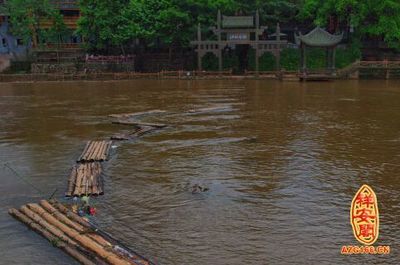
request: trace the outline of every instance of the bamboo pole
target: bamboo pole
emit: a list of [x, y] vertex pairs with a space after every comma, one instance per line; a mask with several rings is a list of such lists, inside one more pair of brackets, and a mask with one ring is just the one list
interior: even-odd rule
[[39, 215], [31, 210], [26, 206], [22, 206], [20, 210], [20, 211], [34, 221], [41, 226], [46, 229], [58, 238], [59, 238], [66, 242], [67, 243], [75, 246], [77, 243], [66, 235], [64, 232], [57, 228], [53, 226], [52, 226], [44, 219]]
[[88, 159], [90, 161], [96, 161], [96, 156], [99, 151], [100, 146], [100, 142], [96, 142], [98, 141], [94, 142], [94, 146], [93, 151], [90, 155]]
[[103, 155], [105, 147], [106, 142], [105, 141], [101, 141], [100, 143], [100, 147], [98, 153], [96, 155], [97, 160], [104, 160], [103, 157]]
[[77, 176], [75, 186], [75, 190], [73, 194], [75, 196], [80, 196], [81, 192], [81, 189], [80, 191], [83, 176], [82, 172], [84, 165], [81, 164], [78, 168], [77, 171]]
[[86, 144], [86, 145], [79, 159], [77, 160], [80, 161], [84, 158], [83, 157], [86, 153], [90, 145], [90, 141], [89, 140]]
[[105, 156], [105, 160], [107, 160], [109, 156], [110, 150], [112, 145], [112, 141], [108, 141], [107, 147], [104, 155]]
[[88, 233], [89, 238], [91, 238], [104, 247], [110, 247], [111, 245], [112, 244], [103, 238], [95, 234], [91, 233], [89, 233], [88, 232], [87, 229], [78, 223], [72, 221], [49, 203], [45, 200], [41, 200], [40, 202], [40, 206], [41, 206], [48, 212], [54, 216], [60, 221], [81, 233]]
[[82, 232], [84, 231], [84, 227], [81, 225], [77, 223], [72, 221], [67, 217], [60, 212], [55, 208], [48, 202], [45, 200], [41, 200], [40, 202], [40, 206], [41, 206], [50, 213], [65, 224], [76, 230], [80, 232]]
[[56, 207], [60, 212], [64, 214], [69, 218], [78, 223], [84, 227], [89, 228], [91, 228], [91, 225], [84, 219], [75, 213], [71, 211], [66, 207], [62, 204], [57, 201], [58, 200], [53, 199], [49, 201], [52, 205]]
[[76, 178], [77, 176], [76, 171], [76, 167], [75, 165], [72, 169], [68, 183], [68, 189], [66, 193], [66, 196], [72, 196], [73, 193], [75, 188]]
[[96, 143], [96, 147], [94, 153], [92, 155], [91, 160], [96, 161], [98, 160], [98, 155], [101, 151], [101, 149], [102, 141], [97, 141]]
[[98, 176], [99, 178], [100, 173], [97, 168], [97, 164], [96, 167], [94, 169], [91, 173], [92, 187], [91, 186], [92, 190], [92, 194], [99, 194], [97, 186], [98, 180]]
[[90, 150], [87, 153], [85, 157], [85, 161], [89, 161], [93, 155], [94, 151], [95, 153], [96, 147], [96, 142], [94, 141], [92, 141], [90, 146]]
[[110, 141], [104, 141], [104, 144], [103, 149], [101, 155], [101, 157], [103, 161], [107, 160], [107, 153], [106, 153], [108, 148], [109, 142]]
[[51, 242], [57, 242], [57, 247], [61, 249], [74, 258], [79, 262], [82, 264], [87, 265], [95, 265], [95, 263], [90, 260], [79, 252], [79, 251], [75, 249], [63, 242], [58, 242], [59, 238], [55, 236], [50, 232], [45, 229], [44, 229], [27, 216], [15, 209], [10, 209], [9, 214], [23, 223], [33, 230], [37, 232]]
[[116, 265], [130, 264], [128, 261], [124, 260], [117, 255], [104, 249], [103, 247], [85, 235], [81, 235], [80, 233], [69, 228], [46, 211], [37, 204], [28, 204], [28, 207], [40, 215], [47, 221], [61, 230], [69, 236], [81, 244], [86, 248], [94, 252], [99, 256], [104, 259], [111, 264]]

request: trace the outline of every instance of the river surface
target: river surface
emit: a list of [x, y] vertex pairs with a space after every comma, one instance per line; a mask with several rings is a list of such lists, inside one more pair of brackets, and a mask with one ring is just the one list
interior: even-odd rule
[[[99, 210], [95, 220], [99, 226], [145, 256], [162, 265], [181, 264], [185, 265], [288, 264], [399, 264], [400, 228], [400, 81], [344, 81], [320, 83], [261, 81], [212, 81], [139, 80], [115, 82], [80, 82], [17, 84], [0, 84], [0, 264], [76, 264], [74, 260], [9, 216], [6, 210], [49, 196], [57, 189], [56, 197], [63, 198], [70, 169], [82, 151], [86, 140], [106, 139], [112, 134], [129, 130], [126, 126], [111, 124], [107, 114], [161, 110], [166, 112], [138, 117], [141, 121], [167, 123], [169, 127], [134, 141], [115, 143], [111, 159], [105, 165], [105, 195], [92, 201]], [[355, 194], [363, 183], [369, 184], [377, 193], [381, 222], [379, 238], [375, 245], [391, 245], [391, 254], [383, 256], [363, 255], [344, 256], [340, 254], [341, 245], [359, 245], [353, 235], [349, 219], [350, 203]], [[190, 187], [197, 184], [210, 190], [193, 194]], [[7, 164], [18, 173], [19, 177], [3, 164]]]

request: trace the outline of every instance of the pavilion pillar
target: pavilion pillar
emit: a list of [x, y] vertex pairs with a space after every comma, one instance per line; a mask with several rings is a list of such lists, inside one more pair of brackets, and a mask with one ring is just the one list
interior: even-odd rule
[[301, 44], [301, 71], [304, 75], [305, 74], [307, 69], [306, 62], [306, 48], [305, 44]]
[[277, 43], [276, 60], [276, 70], [279, 71], [280, 71], [280, 53], [281, 49], [280, 44], [280, 36], [281, 32], [279, 23], [277, 23], [276, 30], [276, 39]]
[[218, 53], [218, 66], [220, 73], [222, 70], [222, 50], [223, 49], [219, 48]]
[[201, 27], [200, 23], [198, 24], [197, 35], [198, 43], [197, 50], [198, 66], [198, 70], [201, 71], [202, 71], [202, 58], [201, 43], [200, 45], [201, 39]]
[[326, 64], [326, 70], [329, 71], [330, 71], [331, 65], [331, 61], [330, 48], [326, 48], [325, 56]]
[[256, 45], [255, 52], [255, 65], [256, 77], [260, 76], [259, 75], [259, 10], [257, 10], [256, 13], [256, 29], [255, 40], [256, 40], [255, 47]]
[[335, 60], [336, 52], [336, 48], [335, 45], [332, 49], [332, 56], [331, 54], [332, 58], [331, 63], [331, 68], [333, 74], [335, 71]]
[[220, 73], [222, 70], [222, 53], [221, 36], [221, 13], [219, 9], [218, 11], [217, 23], [218, 39], [218, 66]]

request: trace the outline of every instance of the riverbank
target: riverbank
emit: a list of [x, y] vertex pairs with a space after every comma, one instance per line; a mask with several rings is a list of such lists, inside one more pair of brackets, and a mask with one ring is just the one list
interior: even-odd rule
[[334, 73], [327, 71], [312, 71], [308, 70], [303, 73], [296, 71], [246, 71], [241, 75], [237, 75], [230, 71], [164, 71], [148, 73], [134, 72], [87, 72], [65, 73], [34, 73], [12, 74], [0, 74], [0, 82], [29, 82], [52, 81], [100, 81], [123, 80], [148, 79], [165, 79], [188, 80], [217, 80], [272, 79], [286, 81], [326, 81], [356, 79], [400, 79], [400, 61], [357, 61], [352, 64], [338, 70]]
[[[231, 71], [220, 72], [179, 71], [163, 71], [156, 73], [123, 72], [109, 73], [85, 73], [63, 74], [0, 74], [0, 82], [28, 82], [51, 81], [96, 81], [121, 80], [150, 79], [181, 79], [186, 80], [195, 79], [193, 80], [202, 79], [279, 79], [279, 73], [274, 71], [268, 72], [259, 72], [258, 76], [255, 72], [250, 72], [243, 75], [233, 75]], [[296, 72], [290, 72], [290, 75], [296, 78]]]
[[[84, 73], [62, 74], [0, 74], [0, 83], [27, 82], [37, 82], [56, 81], [60, 82], [65, 81], [101, 81], [124, 80], [135, 80], [139, 79], [158, 80], [232, 80], [270, 80], [293, 81], [299, 81], [306, 80], [303, 75], [293, 71], [287, 72], [280, 71], [256, 72], [248, 72], [241, 75], [236, 75], [231, 72], [205, 71], [164, 71], [156, 73], [122, 72], [108, 73]], [[329, 75], [322, 72], [313, 72], [308, 74], [307, 79], [315, 81], [319, 80], [323, 81], [339, 79], [356, 79], [358, 78]]]
[[279, 71], [246, 71], [241, 75], [234, 74], [234, 71], [187, 71], [183, 70], [177, 71], [165, 71], [145, 73], [139, 72], [84, 72], [62, 73], [34, 73], [12, 74], [0, 74], [0, 82], [29, 82], [52, 81], [100, 81], [123, 80], [148, 79], [166, 79], [189, 80], [218, 80], [216, 79], [225, 80], [260, 79], [272, 79], [286, 81], [325, 81], [355, 79], [400, 79], [400, 61], [357, 61], [352, 64], [338, 70], [333, 74], [329, 71], [318, 71], [308, 70], [302, 73], [295, 71], [287, 71], [283, 70]]

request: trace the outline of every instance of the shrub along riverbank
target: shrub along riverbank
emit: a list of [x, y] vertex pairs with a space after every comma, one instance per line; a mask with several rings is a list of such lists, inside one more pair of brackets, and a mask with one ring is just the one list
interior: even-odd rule
[[[225, 51], [223, 55], [223, 70], [226, 71], [232, 70], [236, 74], [242, 73], [244, 69], [251, 71], [255, 71], [255, 52], [253, 49], [249, 49], [246, 55], [242, 55], [244, 59], [240, 62], [240, 58], [235, 50]], [[344, 67], [360, 59], [360, 50], [356, 47], [350, 47], [346, 48], [336, 48], [336, 68], [339, 69]], [[300, 50], [295, 48], [287, 48], [282, 51], [280, 63], [282, 70], [293, 71], [299, 70]], [[325, 49], [315, 48], [307, 49], [307, 66], [309, 70], [324, 69], [326, 65], [326, 53]], [[30, 66], [33, 61], [26, 61], [24, 62], [12, 62], [10, 68], [3, 72], [5, 74], [22, 74], [31, 72]], [[270, 53], [266, 53], [259, 59], [259, 71], [272, 71], [276, 70], [276, 58]], [[202, 64], [203, 70], [210, 71], [218, 71], [218, 59], [214, 54], [208, 53], [203, 58]], [[179, 69], [182, 70], [194, 70], [197, 68], [197, 64], [194, 59], [190, 59], [188, 64], [190, 69]], [[167, 67], [163, 70], [174, 70]], [[114, 72], [111, 69], [105, 72]], [[196, 59], [196, 56], [191, 57]], [[122, 72], [120, 70], [115, 72]]]
[[[349, 48], [336, 48], [336, 59], [335, 64], [336, 68], [342, 68], [360, 59], [361, 55], [360, 51], [357, 47]], [[295, 71], [299, 69], [300, 53], [300, 49], [288, 48], [281, 51], [281, 69], [289, 71]], [[312, 70], [323, 69], [326, 67], [326, 56], [325, 49], [319, 48], [307, 49], [306, 53], [307, 67]], [[239, 57], [233, 52], [225, 52], [223, 55], [223, 70], [229, 70], [231, 69], [235, 72], [240, 71], [240, 66]], [[259, 71], [274, 71], [276, 68], [276, 58], [270, 53], [266, 53], [259, 59]], [[218, 71], [218, 61], [216, 56], [212, 54], [208, 54], [204, 56], [202, 61], [204, 70], [213, 71]], [[254, 49], [250, 49], [248, 53], [248, 59], [247, 68], [250, 72], [255, 70], [255, 53]]]

